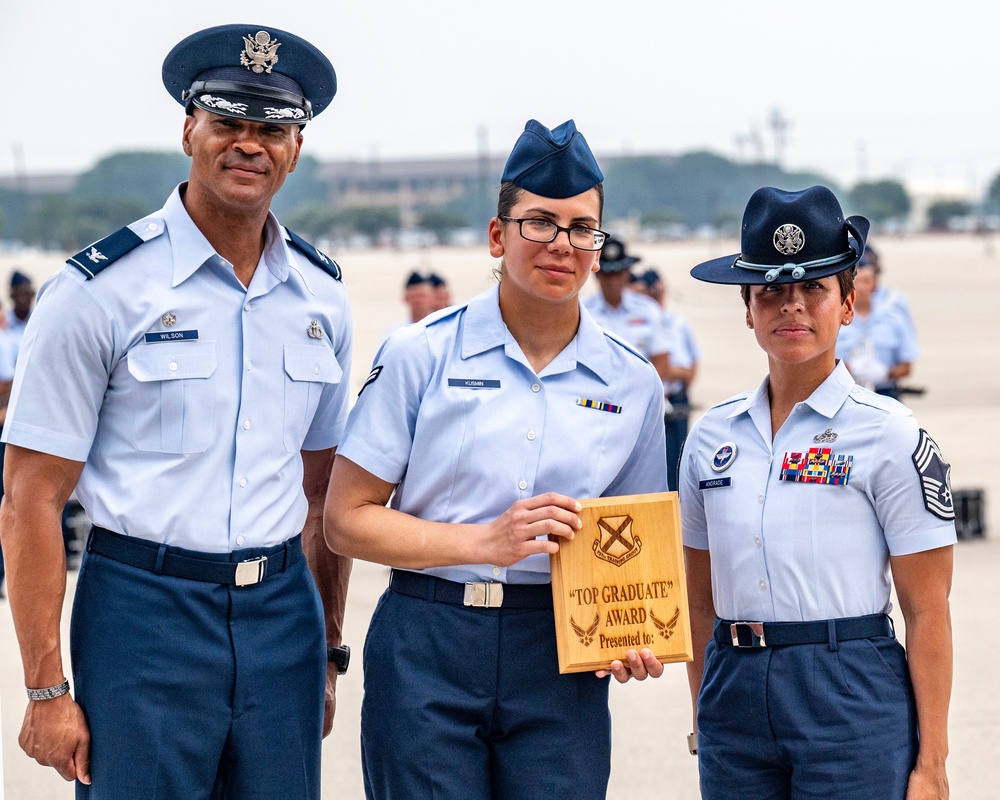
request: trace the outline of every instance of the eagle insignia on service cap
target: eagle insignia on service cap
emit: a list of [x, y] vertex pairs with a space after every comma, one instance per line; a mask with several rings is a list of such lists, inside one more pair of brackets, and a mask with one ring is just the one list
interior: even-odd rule
[[776, 249], [781, 253], [785, 255], [793, 255], [802, 250], [805, 244], [805, 239], [804, 232], [797, 225], [791, 224], [785, 224], [778, 227], [773, 236], [773, 242]]
[[240, 54], [240, 64], [257, 74], [266, 73], [270, 74], [273, 68], [278, 62], [276, 51], [281, 42], [273, 40], [268, 32], [259, 30], [253, 38], [247, 36], [243, 37], [245, 45], [244, 51]]

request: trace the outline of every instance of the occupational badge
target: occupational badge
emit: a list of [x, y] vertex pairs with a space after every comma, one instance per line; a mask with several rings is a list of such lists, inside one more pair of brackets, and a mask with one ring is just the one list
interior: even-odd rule
[[266, 73], [270, 74], [273, 68], [278, 62], [276, 51], [280, 45], [276, 40], [272, 40], [270, 34], [265, 31], [259, 31], [253, 37], [247, 36], [242, 37], [245, 44], [244, 50], [240, 55], [240, 64], [257, 74]]
[[317, 320], [313, 319], [307, 329], [307, 333], [310, 338], [317, 339], [323, 338], [324, 334], [322, 327], [319, 324]]
[[711, 464], [712, 471], [721, 472], [729, 468], [736, 458], [738, 449], [734, 442], [728, 442], [721, 445], [717, 450], [713, 456]]
[[171, 312], [167, 312], [162, 315], [161, 320], [162, 324], [166, 327], [171, 327], [177, 322], [177, 318], [175, 313]]
[[955, 520], [955, 514], [950, 479], [951, 466], [944, 459], [936, 443], [924, 430], [920, 428], [918, 444], [911, 458], [920, 478], [925, 508], [932, 514], [942, 520]]
[[816, 443], [832, 443], [838, 439], [838, 434], [834, 432], [832, 428], [828, 428], [822, 433], [814, 436], [813, 441]]
[[801, 251], [805, 244], [805, 238], [804, 233], [801, 228], [793, 224], [785, 224], [778, 227], [773, 236], [773, 243], [776, 249], [781, 253], [785, 255], [793, 255]]

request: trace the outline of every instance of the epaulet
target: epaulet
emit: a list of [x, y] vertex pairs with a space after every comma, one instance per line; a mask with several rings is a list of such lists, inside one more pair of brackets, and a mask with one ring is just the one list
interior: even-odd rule
[[285, 231], [291, 244], [317, 266], [329, 274], [338, 281], [342, 281], [342, 271], [338, 264], [311, 244], [289, 229], [285, 227]]
[[602, 329], [602, 331], [606, 337], [634, 355], [643, 360], [648, 362], [648, 359], [632, 345], [614, 333], [606, 329]]
[[468, 304], [463, 302], [462, 304], [450, 306], [431, 313], [418, 322], [417, 325], [429, 326], [450, 318], [465, 310]]
[[746, 400], [750, 396], [751, 392], [741, 392], [743, 393], [737, 394], [711, 406], [709, 410], [725, 407], [734, 403]]
[[68, 259], [67, 263], [77, 269], [84, 274], [87, 280], [94, 278], [97, 274], [140, 245], [144, 243], [144, 239], [135, 233], [128, 227], [123, 228], [108, 236], [95, 242], [75, 255]]

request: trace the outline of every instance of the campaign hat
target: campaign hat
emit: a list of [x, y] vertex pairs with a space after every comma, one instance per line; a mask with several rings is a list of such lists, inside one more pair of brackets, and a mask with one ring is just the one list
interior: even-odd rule
[[759, 188], [751, 197], [744, 212], [741, 231], [741, 252], [700, 263], [691, 270], [691, 276], [710, 283], [748, 285], [773, 283], [782, 284], [826, 277], [855, 266], [863, 255], [870, 224], [863, 216], [844, 217], [839, 201], [830, 189], [824, 186], [814, 186], [804, 190], [792, 192], [770, 187]]
[[172, 97], [188, 109], [193, 105], [215, 114], [258, 122], [304, 124], [327, 108], [337, 89], [336, 73], [329, 60], [318, 48], [298, 36], [270, 26], [234, 24], [208, 28], [192, 34], [176, 45], [165, 58], [162, 69], [163, 84]]
[[642, 259], [628, 255], [623, 243], [616, 239], [609, 239], [601, 250], [599, 261], [600, 273], [609, 274], [619, 273], [630, 268]]
[[551, 130], [532, 118], [526, 124], [524, 130], [516, 142], [508, 158], [500, 182], [509, 182], [534, 194], [549, 198], [562, 199], [582, 194], [602, 182], [604, 177], [586, 140], [577, 129], [573, 120], [569, 120]]

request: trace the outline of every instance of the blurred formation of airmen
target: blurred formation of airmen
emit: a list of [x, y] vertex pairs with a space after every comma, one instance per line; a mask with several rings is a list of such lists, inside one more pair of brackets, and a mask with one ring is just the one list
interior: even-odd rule
[[681, 451], [688, 432], [690, 409], [690, 387], [696, 375], [700, 353], [692, 328], [686, 318], [678, 312], [667, 307], [668, 290], [665, 282], [655, 268], [650, 268], [635, 276], [631, 285], [633, 289], [651, 298], [661, 307], [663, 324], [671, 341], [670, 363], [667, 376], [663, 380], [667, 411], [665, 416], [668, 481], [670, 491], [677, 491], [677, 469]]
[[911, 374], [913, 362], [920, 356], [921, 351], [907, 301], [900, 291], [879, 285], [881, 269], [877, 255], [867, 250], [859, 263], [855, 283], [855, 315], [852, 323], [842, 327], [838, 336], [836, 350], [837, 357], [843, 359], [856, 382], [865, 387], [895, 399], [900, 399], [899, 381]]

